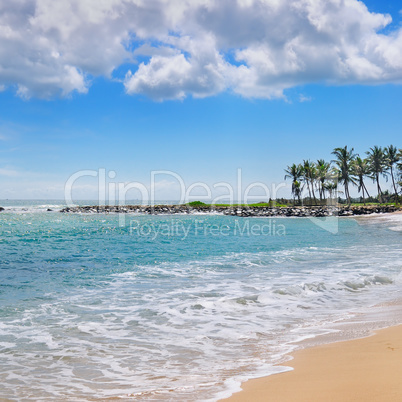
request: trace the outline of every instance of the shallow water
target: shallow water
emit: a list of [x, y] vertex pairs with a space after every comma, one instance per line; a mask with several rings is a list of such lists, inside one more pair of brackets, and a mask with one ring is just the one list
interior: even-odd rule
[[19, 206], [0, 214], [0, 395], [4, 398], [23, 400], [91, 400], [132, 396], [146, 400], [213, 400], [235, 388], [240, 380], [280, 370], [274, 363], [284, 361], [286, 354], [295, 348], [294, 342], [328, 332], [331, 325], [351, 318], [369, 306], [397, 298], [401, 288], [402, 250], [399, 223], [389, 217], [368, 221], [347, 218], [330, 221], [301, 218], [241, 218], [221, 216], [125, 216], [125, 226], [118, 215], [69, 215], [46, 211], [48, 206], [58, 204], [44, 202], [39, 206]]

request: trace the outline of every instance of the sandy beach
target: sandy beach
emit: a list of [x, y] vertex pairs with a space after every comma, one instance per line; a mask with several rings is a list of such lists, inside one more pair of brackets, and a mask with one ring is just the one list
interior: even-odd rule
[[324, 345], [295, 352], [293, 360], [286, 364], [294, 369], [293, 371], [248, 381], [241, 386], [243, 390], [224, 400], [231, 402], [267, 401], [282, 402], [307, 402], [383, 401], [402, 401], [402, 325], [378, 331], [372, 336], [366, 338]]

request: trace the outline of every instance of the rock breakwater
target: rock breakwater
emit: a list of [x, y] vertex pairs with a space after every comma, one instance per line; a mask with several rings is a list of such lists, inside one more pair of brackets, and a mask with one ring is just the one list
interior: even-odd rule
[[261, 207], [239, 206], [201, 206], [191, 207], [187, 205], [158, 205], [152, 206], [128, 205], [126, 206], [85, 206], [67, 207], [61, 210], [62, 213], [128, 213], [153, 215], [190, 214], [220, 214], [232, 216], [249, 217], [257, 216], [311, 217], [344, 216], [365, 215], [383, 213], [391, 213], [400, 209], [392, 205], [378, 206], [313, 206], [291, 207]]

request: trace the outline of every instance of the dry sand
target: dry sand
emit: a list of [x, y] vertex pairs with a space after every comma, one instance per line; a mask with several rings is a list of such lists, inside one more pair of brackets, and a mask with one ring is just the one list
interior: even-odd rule
[[371, 402], [402, 401], [402, 325], [377, 331], [375, 335], [366, 338], [329, 344], [294, 352], [294, 360], [285, 364], [294, 368], [293, 371], [252, 380], [242, 384], [242, 391], [225, 400], [229, 402], [303, 402], [354, 402], [358, 401]]

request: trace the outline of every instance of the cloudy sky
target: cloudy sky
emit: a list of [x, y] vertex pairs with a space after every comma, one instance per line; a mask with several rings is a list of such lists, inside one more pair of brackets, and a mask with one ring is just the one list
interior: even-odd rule
[[[401, 148], [402, 94], [402, 0], [60, 0], [3, 0], [0, 4], [0, 198], [63, 198], [65, 183], [72, 174], [83, 169], [113, 171], [114, 182], [139, 181], [148, 187], [151, 170], [170, 170], [181, 176], [187, 185], [199, 180], [210, 184], [225, 181], [235, 184], [238, 168], [242, 168], [243, 186], [256, 180], [270, 185], [282, 182], [285, 165], [307, 159], [330, 158], [333, 147], [348, 145], [362, 154], [371, 146], [393, 144]], [[173, 175], [159, 175], [159, 198], [176, 198]], [[97, 183], [92, 179], [77, 181], [76, 197], [93, 198]]]

